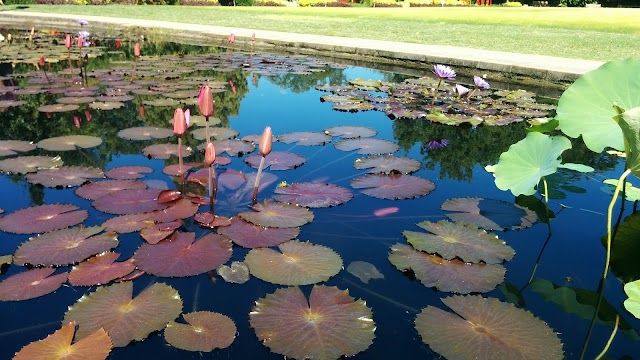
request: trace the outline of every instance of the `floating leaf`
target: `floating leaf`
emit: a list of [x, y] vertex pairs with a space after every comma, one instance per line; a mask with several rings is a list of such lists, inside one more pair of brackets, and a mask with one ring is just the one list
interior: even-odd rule
[[492, 298], [485, 298], [476, 295], [472, 296], [454, 296], [442, 299], [443, 303], [453, 310], [455, 314], [428, 305], [415, 319], [416, 328], [422, 339], [433, 350], [446, 358], [466, 360], [486, 358], [507, 360], [516, 359], [563, 359], [564, 355], [561, 341], [555, 332], [544, 322], [529, 312]]
[[77, 206], [69, 204], [51, 204], [45, 205], [35, 206], [19, 210], [0, 218], [0, 229], [10, 233], [23, 234], [38, 233], [61, 229], [78, 224], [85, 220], [88, 216], [87, 210], [78, 210]]
[[[177, 144], [156, 144], [145, 147], [142, 151], [143, 154], [148, 157], [158, 159], [169, 159], [172, 155], [177, 157], [179, 155], [178, 146]], [[182, 149], [182, 156], [187, 157], [191, 155], [191, 149], [183, 144]]]
[[277, 245], [295, 238], [299, 233], [300, 229], [297, 227], [284, 228], [276, 227], [266, 227], [258, 225], [245, 221], [238, 217], [233, 217], [229, 226], [218, 229], [218, 233], [227, 236], [236, 244], [246, 248], [265, 247]]
[[481, 261], [490, 264], [500, 263], [505, 260], [510, 260], [515, 254], [514, 250], [493, 234], [489, 234], [485, 231], [478, 228], [472, 225], [465, 225], [459, 222], [455, 223], [444, 220], [435, 223], [426, 221], [416, 224], [432, 234], [426, 233], [410, 231], [404, 231], [403, 234], [411, 245], [417, 250], [432, 253], [436, 253], [443, 258], [449, 260], [459, 258], [465, 262], [477, 263]]
[[365, 138], [374, 136], [378, 133], [376, 130], [371, 128], [359, 126], [336, 126], [324, 129], [328, 134], [334, 136], [338, 136], [346, 139], [357, 138]]
[[306, 285], [325, 281], [339, 272], [342, 267], [342, 260], [336, 252], [326, 247], [296, 240], [292, 240], [277, 246], [281, 253], [268, 248], [253, 248], [246, 256], [244, 261], [249, 267], [251, 274], [260, 279], [271, 283], [283, 285]]
[[24, 174], [37, 171], [39, 169], [46, 169], [61, 166], [63, 162], [60, 157], [36, 156], [21, 156], [18, 157], [0, 160], [0, 171], [8, 173], [20, 174]]
[[[277, 151], [273, 151], [265, 157], [264, 169], [269, 168], [272, 170], [287, 170], [297, 168], [306, 162], [305, 158], [299, 155], [289, 152]], [[253, 168], [258, 168], [261, 161], [261, 155], [257, 154], [254, 154], [245, 158], [245, 162]]]
[[150, 219], [150, 213], [144, 213], [142, 214], [136, 214], [124, 215], [116, 217], [109, 219], [102, 224], [106, 231], [114, 231], [121, 234], [139, 231], [149, 226], [154, 224], [154, 221]]
[[255, 149], [255, 145], [250, 142], [241, 140], [233, 139], [235, 140], [219, 140], [213, 142], [216, 150], [216, 156], [225, 152], [230, 156], [241, 156], [253, 152]]
[[334, 144], [336, 149], [344, 151], [351, 151], [358, 150], [357, 153], [367, 155], [376, 154], [391, 153], [395, 152], [399, 149], [398, 145], [388, 140], [365, 138], [359, 138], [357, 139], [348, 139], [339, 141]]
[[26, 180], [30, 183], [35, 184], [39, 184], [45, 187], [51, 187], [66, 186], [71, 187], [81, 185], [86, 182], [91, 178], [104, 178], [104, 173], [98, 168], [75, 166], [65, 166], [57, 168], [39, 170], [35, 173], [26, 174]]
[[106, 284], [113, 280], [123, 277], [135, 270], [135, 264], [130, 260], [116, 263], [115, 260], [119, 257], [120, 253], [106, 252], [89, 259], [73, 267], [68, 277], [69, 283], [74, 286], [90, 286]]
[[102, 227], [95, 226], [93, 227], [82, 227], [63, 229], [50, 232], [41, 235], [30, 239], [19, 246], [14, 255], [14, 263], [22, 265], [26, 264], [50, 266], [61, 266], [79, 262], [91, 256], [108, 250], [117, 247], [118, 243], [117, 237], [115, 233], [106, 233], [99, 235], [95, 235], [103, 231]]
[[79, 326], [77, 337], [82, 338], [103, 327], [112, 339], [114, 347], [122, 347], [135, 340], [140, 341], [147, 337], [150, 333], [163, 329], [168, 323], [178, 317], [182, 309], [182, 301], [177, 291], [168, 285], [161, 283], [155, 283], [144, 290], [133, 299], [133, 283], [128, 281], [107, 286], [99, 287], [95, 292], [81, 297], [66, 313], [63, 322], [76, 321]]
[[[362, 300], [354, 300], [348, 293], [337, 288], [316, 285], [312, 288], [309, 301], [297, 286], [278, 290], [257, 301], [250, 314], [250, 323], [260, 341], [274, 352], [295, 359], [337, 359], [343, 356], [352, 356], [367, 349], [374, 340], [375, 324], [371, 316], [371, 311]], [[336, 329], [341, 329], [337, 337]]]
[[361, 261], [352, 261], [345, 270], [356, 277], [361, 281], [366, 284], [368, 284], [368, 281], [372, 279], [384, 279], [384, 275], [372, 264], [367, 262]]
[[506, 229], [520, 229], [530, 227], [537, 221], [537, 217], [536, 213], [528, 209], [509, 202], [491, 199], [486, 199], [475, 197], [468, 197], [466, 198], [454, 198], [446, 200], [441, 206], [441, 210], [450, 211], [453, 213], [446, 213], [447, 217], [454, 221], [458, 221], [467, 224], [474, 225], [487, 230], [493, 230], [502, 231]]
[[56, 103], [57, 102], [61, 104], [87, 104], [95, 101], [97, 100], [93, 97], [87, 96], [82, 96], [78, 97], [64, 97], [56, 99]]
[[331, 142], [332, 138], [331, 136], [321, 132], [290, 132], [278, 136], [278, 141], [287, 144], [295, 143], [301, 146], [312, 146], [323, 145], [327, 143]]
[[116, 167], [104, 172], [106, 176], [113, 179], [117, 179], [128, 180], [141, 178], [145, 176], [144, 174], [153, 172], [152, 168], [144, 166], [122, 166], [120, 167]]
[[18, 301], [31, 299], [46, 295], [57, 290], [63, 283], [67, 281], [67, 272], [54, 275], [55, 269], [49, 268], [39, 268], [15, 274], [3, 280], [0, 284], [0, 301]]
[[632, 314], [637, 318], [640, 319], [640, 280], [636, 280], [636, 281], [625, 284], [624, 289], [625, 292], [628, 297], [624, 302], [624, 308]]
[[164, 224], [154, 224], [144, 228], [140, 232], [141, 237], [149, 244], [156, 244], [172, 235], [176, 229], [180, 227], [182, 223], [172, 223], [173, 226], [168, 227]]
[[100, 137], [83, 135], [70, 135], [64, 136], [50, 138], [43, 140], [37, 143], [37, 147], [51, 151], [70, 151], [77, 150], [77, 148], [83, 148], [85, 149], [99, 146], [103, 142]]
[[112, 101], [110, 102], [94, 102], [88, 105], [91, 109], [102, 110], [111, 110], [118, 109], [124, 106], [125, 105], [121, 102]]
[[[611, 245], [611, 270], [615, 276], [619, 278], [624, 282], [634, 281], [640, 279], [640, 262], [637, 261], [637, 257], [640, 252], [640, 213], [635, 213], [625, 218], [618, 227], [615, 238]], [[606, 237], [603, 237], [603, 245], [606, 244]]]
[[306, 208], [291, 204], [265, 202], [256, 204], [252, 206], [253, 212], [245, 212], [237, 214], [243, 219], [259, 226], [276, 227], [282, 227], [289, 228], [301, 226], [313, 220], [314, 216], [312, 212]]
[[361, 188], [363, 193], [370, 196], [383, 199], [402, 199], [413, 198], [423, 196], [428, 194], [435, 189], [435, 184], [429, 180], [417, 176], [392, 174], [393, 175], [375, 174], [369, 174], [352, 180], [351, 185], [354, 188]]
[[37, 146], [31, 142], [27, 141], [13, 140], [0, 140], [0, 156], [4, 156], [15, 155], [19, 152], [26, 152], [34, 150]]
[[506, 270], [502, 265], [490, 264], [467, 264], [457, 259], [447, 260], [437, 256], [418, 251], [407, 245], [401, 244], [396, 244], [391, 247], [389, 260], [395, 267], [402, 271], [411, 269], [419, 280], [427, 287], [436, 287], [439, 291], [452, 292], [464, 294], [472, 292], [487, 292], [492, 290], [503, 281]]
[[179, 105], [180, 103], [179, 101], [174, 99], [169, 98], [165, 98], [163, 99], [146, 100], [142, 102], [145, 105], [157, 107], [174, 107]]
[[407, 174], [414, 172], [420, 169], [421, 165], [417, 160], [405, 157], [399, 157], [391, 155], [386, 156], [377, 156], [361, 159], [357, 159], [354, 164], [354, 167], [359, 170], [366, 169], [368, 173], [382, 173], [389, 174], [393, 172], [397, 172]]
[[526, 138], [510, 146], [509, 150], [501, 154], [500, 159], [496, 165], [494, 173], [496, 186], [502, 190], [509, 190], [516, 196], [522, 194], [527, 195], [531, 195], [535, 193], [535, 188], [542, 177], [555, 173], [561, 162], [559, 158], [563, 151], [571, 148], [571, 144], [569, 140], [562, 136], [551, 137], [541, 133], [535, 132], [531, 132], [527, 134]]
[[148, 140], [161, 139], [168, 138], [174, 135], [172, 130], [167, 128], [152, 127], [146, 126], [141, 127], [134, 127], [121, 130], [117, 134], [118, 137], [129, 140]]
[[597, 153], [602, 152], [606, 146], [619, 150], [624, 150], [623, 132], [613, 119], [617, 113], [613, 107], [614, 103], [625, 109], [630, 109], [640, 106], [640, 99], [637, 95], [640, 91], [640, 78], [636, 75], [640, 69], [640, 60], [636, 59], [609, 61], [598, 68], [583, 75], [564, 91], [558, 102], [555, 119], [559, 120], [562, 132], [574, 138], [581, 136], [586, 146], [591, 150]]
[[103, 328], [101, 328], [71, 345], [74, 335], [76, 326], [75, 322], [70, 322], [46, 338], [42, 340], [35, 341], [25, 346], [14, 356], [13, 360], [32, 360], [36, 359], [57, 360], [101, 360], [106, 359], [110, 352], [112, 347], [111, 339]]
[[167, 208], [162, 210], [158, 210], [151, 213], [150, 214], [151, 219], [155, 220], [156, 222], [165, 223], [171, 222], [180, 219], [184, 219], [189, 218], [195, 215], [198, 211], [199, 205], [192, 202], [186, 198], [180, 198], [179, 200], [175, 201]]
[[300, 183], [277, 187], [274, 192], [279, 195], [274, 196], [275, 201], [286, 202], [311, 208], [316, 208], [336, 206], [348, 202], [353, 196], [352, 192], [345, 188], [331, 184], [326, 184], [314, 182], [308, 183]]
[[230, 259], [232, 253], [231, 249], [232, 245], [231, 241], [225, 236], [211, 233], [195, 241], [195, 233], [185, 233], [177, 232], [173, 237], [155, 245], [142, 244], [134, 254], [133, 259], [138, 268], [150, 274], [165, 277], [182, 277], [200, 274], [214, 269]]
[[66, 112], [73, 111], [79, 109], [79, 105], [73, 104], [54, 104], [50, 105], [46, 105], [38, 107], [38, 111], [41, 112], [49, 113], [62, 112]]
[[[209, 134], [212, 139], [219, 140], [231, 139], [236, 137], [239, 133], [238, 131], [233, 129], [222, 127], [209, 127]], [[194, 138], [201, 141], [206, 140], [206, 128], [200, 128], [195, 130], [190, 133]]]
[[216, 270], [217, 274], [223, 278], [227, 282], [232, 283], [243, 284], [249, 280], [250, 274], [248, 266], [243, 262], [233, 261], [231, 266], [221, 265]]
[[105, 181], [91, 182], [80, 187], [74, 192], [79, 196], [85, 199], [94, 200], [106, 195], [112, 194], [112, 193], [127, 189], [146, 189], [147, 185], [141, 181], [131, 180], [103, 180]]
[[112, 214], [124, 215], [125, 214], [135, 214], [165, 209], [169, 205], [158, 203], [157, 199], [161, 190], [155, 189], [128, 189], [115, 192], [108, 196], [100, 197], [92, 202], [92, 206], [101, 211]]
[[173, 321], [168, 324], [164, 332], [165, 338], [169, 344], [177, 348], [189, 351], [210, 352], [218, 348], [222, 349], [231, 345], [235, 338], [237, 329], [233, 321], [228, 317], [224, 315], [207, 311], [199, 311], [182, 315], [189, 325], [173, 322]]

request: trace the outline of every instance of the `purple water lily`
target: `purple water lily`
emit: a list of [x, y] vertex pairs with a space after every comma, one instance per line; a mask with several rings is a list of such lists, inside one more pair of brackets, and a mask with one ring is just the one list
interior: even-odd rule
[[474, 76], [474, 83], [476, 87], [488, 90], [490, 87], [489, 83], [483, 78], [478, 76]]
[[439, 87], [444, 79], [449, 80], [455, 80], [456, 73], [453, 69], [448, 66], [440, 64], [436, 64], [431, 72], [438, 77], [438, 83], [434, 91], [431, 107], [433, 109], [435, 105], [435, 102], [437, 98]]
[[448, 140], [443, 138], [444, 139], [435, 139], [428, 142], [427, 141], [426, 147], [427, 145], [428, 150], [434, 150], [445, 147], [448, 145]]
[[470, 89], [462, 85], [458, 84], [456, 84], [455, 89], [455, 91], [458, 95], [458, 99], [463, 95], [467, 94], [470, 90]]
[[89, 25], [88, 24], [88, 22], [86, 20], [82, 19], [78, 19], [76, 22], [81, 26]]

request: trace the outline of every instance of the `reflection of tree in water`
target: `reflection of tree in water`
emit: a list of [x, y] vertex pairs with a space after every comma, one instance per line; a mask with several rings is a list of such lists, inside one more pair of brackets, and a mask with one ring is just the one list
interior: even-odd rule
[[314, 89], [317, 84], [343, 84], [348, 80], [344, 74], [342, 69], [330, 68], [326, 68], [325, 72], [315, 72], [307, 75], [285, 74], [267, 77], [272, 83], [284, 89], [290, 90], [293, 93], [302, 93]]

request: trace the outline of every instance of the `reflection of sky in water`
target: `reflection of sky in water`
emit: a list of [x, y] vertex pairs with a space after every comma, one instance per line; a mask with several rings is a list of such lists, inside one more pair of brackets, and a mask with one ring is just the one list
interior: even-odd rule
[[[425, 287], [418, 281], [409, 279], [390, 264], [387, 258], [391, 244], [405, 243], [402, 230], [421, 231], [414, 225], [421, 220], [437, 221], [446, 218], [439, 207], [445, 200], [455, 197], [483, 197], [513, 202], [513, 196], [496, 188], [492, 176], [483, 169], [486, 164], [474, 164], [470, 181], [441, 176], [440, 162], [431, 170], [422, 169], [414, 174], [435, 181], [437, 190], [425, 197], [401, 201], [375, 199], [354, 191], [354, 200], [335, 208], [313, 209], [316, 220], [302, 227], [299, 239], [328, 246], [340, 254], [346, 267], [350, 262], [358, 260], [373, 263], [385, 276], [385, 280], [371, 280], [367, 286], [344, 270], [326, 283], [349, 291], [353, 297], [366, 299], [377, 325], [376, 338], [370, 349], [358, 355], [356, 359], [421, 359], [436, 356], [421, 342], [413, 324], [416, 312], [428, 305], [445, 308], [439, 299], [449, 295]], [[574, 281], [567, 285], [594, 290], [604, 262], [604, 253], [598, 239], [604, 234], [605, 212], [610, 196], [600, 191], [600, 180], [621, 172], [621, 165], [615, 171], [583, 178], [571, 184], [588, 189], [588, 194], [567, 193], [566, 199], [550, 201], [552, 210], [558, 212], [562, 204], [567, 206], [552, 223], [553, 236], [540, 260], [536, 276], [563, 285], [566, 276]], [[249, 91], [244, 97], [237, 115], [230, 117], [230, 126], [240, 132], [240, 137], [260, 133], [268, 125], [272, 127], [274, 135], [295, 131], [321, 131], [330, 126], [355, 125], [375, 128], [378, 132], [377, 138], [394, 141], [394, 122], [381, 112], [373, 111], [353, 113], [333, 111], [331, 103], [319, 101], [320, 96], [328, 93], [312, 89], [300, 94], [275, 84], [266, 76], [260, 77], [257, 86], [252, 85], [250, 74], [247, 78]], [[248, 314], [255, 300], [279, 288], [255, 278], [245, 285], [229, 285], [219, 278], [213, 284], [205, 274], [185, 279], [162, 279], [146, 276], [134, 282], [134, 294], [157, 280], [177, 287], [184, 302], [184, 311], [209, 310], [226, 314], [234, 320], [239, 330], [238, 337], [229, 349], [217, 350], [216, 355], [237, 359], [281, 359], [257, 341], [253, 332], [248, 326]], [[84, 288], [63, 287], [54, 294], [24, 302], [0, 304], [4, 316], [0, 331], [0, 342], [4, 344], [24, 344], [43, 337], [57, 328], [67, 308], [85, 292]], [[307, 158], [307, 163], [297, 169], [286, 171], [269, 171], [279, 179], [260, 194], [259, 199], [268, 198], [279, 181], [290, 183], [319, 180], [347, 187], [352, 179], [364, 172], [353, 169], [353, 161], [363, 156], [334, 149], [333, 144], [309, 147], [274, 142], [273, 151], [291, 151]], [[517, 251], [515, 258], [507, 264], [507, 281], [520, 288], [526, 283], [547, 235], [547, 225], [537, 224], [533, 228], [498, 234]], [[545, 301], [530, 288], [524, 291], [528, 309], [551, 325], [562, 337], [568, 358], [577, 358], [589, 324]], [[160, 359], [200, 359], [202, 355], [187, 353], [167, 346], [159, 333], [144, 341], [113, 352], [112, 359], [131, 359], [152, 357]], [[5, 175], [0, 177], [3, 200], [0, 206], [8, 213], [32, 205], [28, 187], [22, 180], [12, 181]], [[98, 225], [112, 216], [90, 209], [89, 202], [75, 196], [72, 189], [44, 189], [44, 203], [72, 203], [90, 210], [87, 226]], [[165, 164], [163, 160], [149, 160], [140, 155], [115, 155], [106, 168], [128, 165], [146, 165], [155, 170], [144, 179], [164, 180], [171, 187], [176, 186], [161, 171]], [[639, 357], [638, 346], [619, 334], [610, 353], [614, 359], [626, 353]], [[0, 255], [10, 253], [29, 236], [0, 233]], [[350, 67], [344, 70], [344, 78], [385, 79], [385, 74], [379, 71]], [[608, 282], [606, 299], [620, 311], [624, 295], [612, 275]], [[140, 244], [139, 234], [122, 234], [118, 251], [130, 256]], [[462, 146], [464, 151], [455, 153], [458, 158], [478, 156], [479, 149], [466, 147], [462, 141], [451, 141], [448, 147], [435, 151], [452, 151]], [[598, 325], [588, 355], [597, 353], [611, 329]], [[395, 154], [422, 160], [429, 155], [420, 152], [420, 143]], [[383, 217], [372, 216], [375, 209], [397, 206], [400, 212]], [[256, 171], [234, 157], [232, 164], [226, 167], [246, 172]], [[9, 358], [19, 346], [2, 346], [1, 358]], [[232, 260], [242, 260], [248, 251], [235, 246]], [[499, 289], [483, 295], [504, 299]], [[638, 329], [640, 324], [622, 311], [623, 316]], [[474, 130], [460, 128], [452, 131], [467, 133]], [[9, 275], [22, 270], [13, 266]], [[303, 286], [303, 291], [308, 295], [311, 286]], [[191, 219], [185, 225], [193, 230]], [[205, 230], [197, 229], [198, 236]]]

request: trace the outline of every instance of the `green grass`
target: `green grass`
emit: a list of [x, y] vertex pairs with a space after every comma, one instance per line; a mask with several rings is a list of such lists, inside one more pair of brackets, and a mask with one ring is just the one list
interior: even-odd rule
[[469, 7], [465, 8], [395, 8], [391, 9], [357, 8], [296, 8], [149, 6], [68, 6], [34, 5], [22, 11], [104, 16], [166, 21], [290, 32], [409, 42], [439, 45], [447, 45], [584, 59], [608, 60], [640, 56], [640, 9], [536, 8]]

